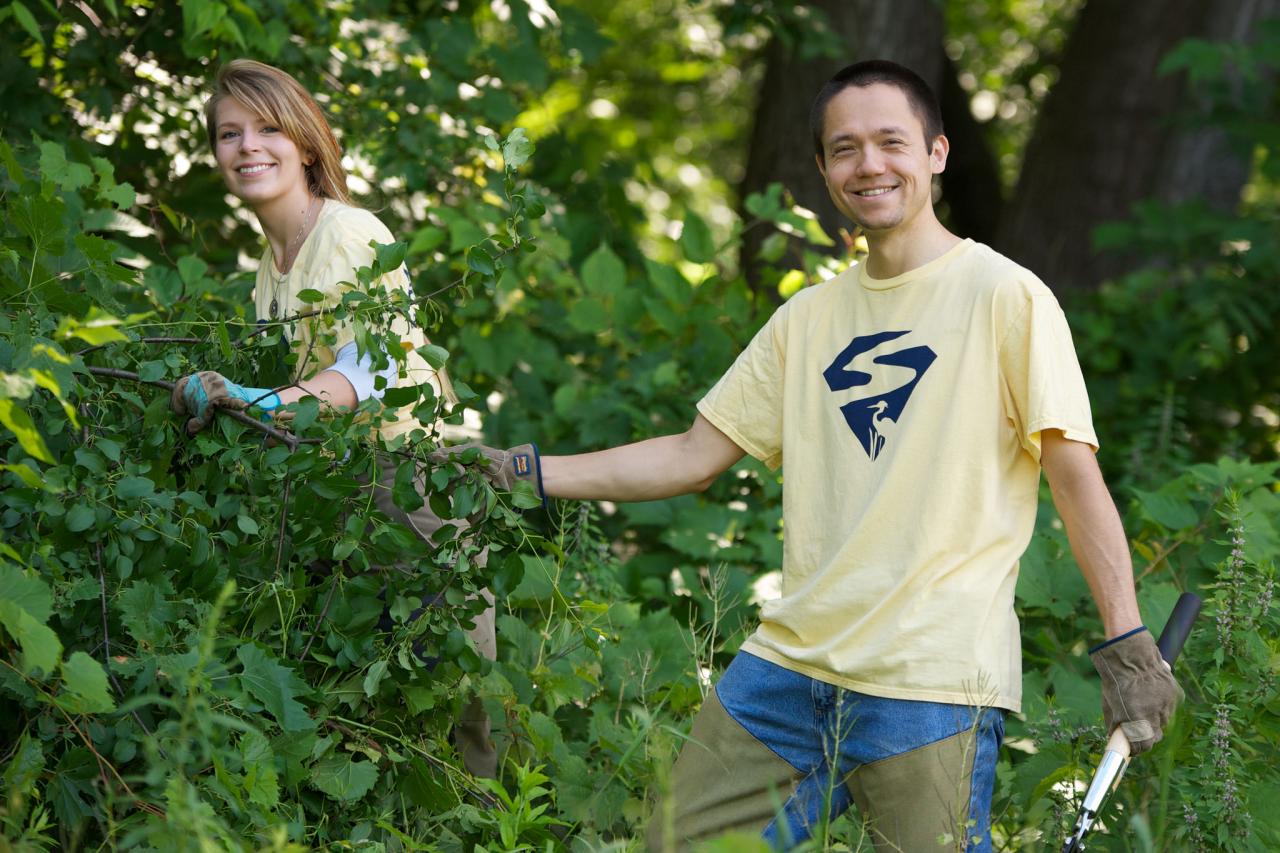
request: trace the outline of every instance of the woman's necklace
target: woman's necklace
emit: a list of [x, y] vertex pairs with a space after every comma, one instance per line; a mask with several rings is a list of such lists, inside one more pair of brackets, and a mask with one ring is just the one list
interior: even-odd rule
[[273, 277], [272, 292], [272, 297], [269, 307], [269, 315], [272, 320], [277, 319], [279, 315], [279, 305], [278, 290], [290, 273], [297, 252], [300, 248], [302, 238], [307, 229], [315, 197], [311, 196], [307, 207], [303, 212], [303, 221], [298, 232], [286, 249], [285, 256], [281, 265], [284, 271]]

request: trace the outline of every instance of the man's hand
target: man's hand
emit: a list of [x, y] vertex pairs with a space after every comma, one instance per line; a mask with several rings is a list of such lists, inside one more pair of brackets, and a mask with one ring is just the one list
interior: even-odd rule
[[1108, 736], [1118, 725], [1125, 734], [1135, 755], [1148, 750], [1162, 738], [1163, 731], [1183, 693], [1160, 654], [1152, 635], [1143, 627], [1114, 639], [1091, 650], [1090, 657], [1101, 676], [1104, 719]]
[[194, 435], [209, 424], [218, 408], [243, 410], [251, 404], [268, 411], [280, 406], [280, 396], [271, 389], [252, 388], [241, 386], [214, 371], [202, 371], [184, 377], [177, 382], [171, 394], [171, 407], [175, 413], [188, 417], [186, 428], [189, 435]]
[[477, 443], [470, 442], [450, 447], [437, 449], [428, 455], [428, 459], [434, 466], [459, 462], [467, 451], [477, 450], [485, 460], [483, 471], [486, 478], [496, 487], [509, 492], [513, 490], [517, 482], [527, 482], [532, 486], [537, 496], [545, 502], [545, 496], [542, 484], [539, 454], [535, 444], [523, 444], [503, 451]]

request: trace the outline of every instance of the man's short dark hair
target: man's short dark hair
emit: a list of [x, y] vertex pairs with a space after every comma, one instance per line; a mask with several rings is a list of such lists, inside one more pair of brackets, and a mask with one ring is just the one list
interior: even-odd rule
[[944, 133], [939, 103], [932, 89], [918, 74], [903, 66], [887, 60], [869, 60], [852, 64], [839, 71], [825, 84], [816, 97], [810, 112], [810, 127], [816, 155], [824, 159], [823, 137], [826, 110], [831, 100], [846, 88], [885, 84], [898, 88], [903, 91], [913, 111], [922, 124], [927, 145]]

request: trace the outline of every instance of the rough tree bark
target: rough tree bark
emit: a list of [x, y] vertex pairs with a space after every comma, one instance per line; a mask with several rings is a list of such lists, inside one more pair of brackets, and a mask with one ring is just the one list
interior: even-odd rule
[[1146, 198], [1174, 202], [1200, 197], [1212, 207], [1227, 212], [1236, 206], [1250, 170], [1248, 152], [1233, 149], [1224, 133], [1213, 127], [1177, 121], [1189, 108], [1185, 75], [1158, 76], [1159, 61], [1185, 38], [1244, 41], [1257, 21], [1276, 12], [1276, 0], [1223, 0], [1211, 4], [1193, 0], [1091, 0], [1080, 13], [1065, 48], [1058, 82], [1047, 96], [1026, 151], [1017, 187], [1001, 218], [996, 247], [1044, 278], [1056, 290], [1089, 289], [1125, 270], [1129, 260], [1122, 254], [1093, 252], [1089, 235], [1098, 224], [1128, 217], [1135, 203]]

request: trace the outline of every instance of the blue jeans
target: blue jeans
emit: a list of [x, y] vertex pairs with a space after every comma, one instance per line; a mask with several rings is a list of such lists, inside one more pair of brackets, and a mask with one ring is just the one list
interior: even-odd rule
[[990, 810], [998, 750], [1004, 734], [1004, 715], [1001, 709], [877, 697], [830, 685], [743, 652], [738, 654], [715, 688], [718, 700], [727, 716], [796, 772], [785, 800], [775, 792], [773, 801], [782, 805], [762, 831], [763, 837], [781, 849], [806, 839], [818, 822], [835, 818], [857, 800], [877, 840], [892, 844], [922, 832], [933, 840], [941, 834], [906, 825], [930, 820], [955, 837], [966, 836], [968, 850], [990, 853]]

